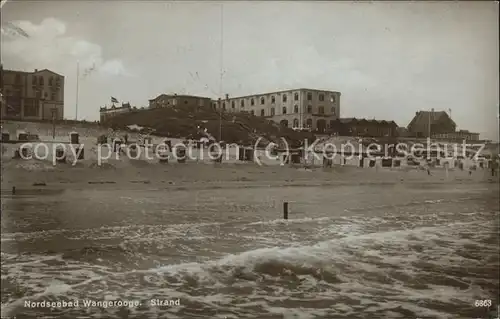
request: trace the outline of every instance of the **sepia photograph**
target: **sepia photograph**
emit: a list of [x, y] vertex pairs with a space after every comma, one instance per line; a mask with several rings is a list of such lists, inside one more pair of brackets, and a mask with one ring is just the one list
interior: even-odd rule
[[499, 10], [498, 1], [333, 1], [2, 0], [0, 49], [1, 195], [1, 319], [106, 319], [197, 319], [498, 319], [500, 315], [500, 197]]

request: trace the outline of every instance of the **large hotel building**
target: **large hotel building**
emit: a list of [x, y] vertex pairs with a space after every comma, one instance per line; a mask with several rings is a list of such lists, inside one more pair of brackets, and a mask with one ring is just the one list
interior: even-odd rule
[[[259, 117], [267, 118], [283, 126], [293, 128], [306, 128], [317, 131], [323, 132], [333, 127], [339, 118], [340, 112], [340, 92], [309, 89], [295, 89], [283, 91], [236, 97], [225, 96], [225, 98], [215, 101], [205, 97], [170, 94], [162, 94], [153, 99], [149, 99], [149, 108], [156, 108], [182, 106], [210, 107], [227, 113], [246, 112]], [[101, 123], [118, 114], [130, 112], [134, 109], [129, 105], [125, 104], [121, 107], [113, 106], [109, 108], [104, 107], [100, 109]]]
[[227, 94], [225, 98], [214, 103], [215, 107], [226, 112], [248, 112], [254, 115], [269, 118], [283, 126], [294, 128], [309, 128], [313, 130], [324, 131], [331, 127], [340, 116], [340, 92], [309, 89], [296, 89], [290, 90], [268, 93], [237, 97], [229, 97]]

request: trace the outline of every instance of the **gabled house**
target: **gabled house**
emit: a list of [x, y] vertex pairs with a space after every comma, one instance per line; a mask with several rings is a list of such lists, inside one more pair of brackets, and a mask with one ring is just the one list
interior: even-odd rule
[[429, 132], [432, 137], [432, 135], [448, 133], [456, 131], [456, 124], [450, 117], [447, 112], [441, 111], [418, 111], [408, 126], [408, 131], [412, 136], [419, 137], [429, 137]]

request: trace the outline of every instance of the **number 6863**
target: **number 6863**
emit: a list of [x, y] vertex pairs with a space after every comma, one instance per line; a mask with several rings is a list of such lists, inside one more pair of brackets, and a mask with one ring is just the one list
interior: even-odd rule
[[492, 301], [488, 299], [489, 300], [475, 300], [474, 305], [476, 307], [491, 307], [492, 305]]

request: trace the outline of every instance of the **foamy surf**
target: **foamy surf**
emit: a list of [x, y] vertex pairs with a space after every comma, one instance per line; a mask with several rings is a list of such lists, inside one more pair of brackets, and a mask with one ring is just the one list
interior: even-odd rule
[[[35, 212], [20, 210], [2, 217], [2, 316], [22, 315], [28, 319], [42, 316], [99, 318], [106, 317], [125, 317], [124, 309], [106, 308], [55, 309], [51, 311], [23, 307], [23, 301], [96, 300], [139, 300], [142, 306], [126, 310], [127, 316], [135, 318], [383, 318], [469, 318], [478, 313], [469, 301], [493, 295], [498, 288], [494, 270], [498, 268], [498, 244], [492, 234], [498, 210], [492, 211], [489, 197], [484, 194], [466, 198], [463, 193], [448, 193], [409, 200], [408, 196], [393, 194], [392, 205], [381, 205], [379, 190], [363, 189], [363, 200], [348, 196], [348, 189], [336, 189], [336, 195], [327, 189], [315, 188], [315, 202], [304, 202], [303, 189], [286, 191], [295, 195], [294, 213], [288, 221], [279, 220], [274, 198], [282, 196], [281, 189], [262, 190], [258, 202], [253, 199], [260, 191], [222, 190], [201, 190], [194, 197], [182, 192], [167, 197], [164, 192], [119, 192], [111, 201], [110, 191], [73, 194], [43, 199], [59, 209], [45, 212], [43, 206]], [[179, 307], [160, 307], [151, 305], [150, 300], [168, 298], [181, 300]], [[43, 230], [29, 231], [25, 220], [44, 218]], [[321, 200], [333, 196], [336, 206], [323, 205]], [[18, 202], [9, 199], [4, 204], [14, 211]], [[71, 223], [84, 216], [78, 229]], [[34, 205], [37, 200], [31, 199], [24, 204]]]

